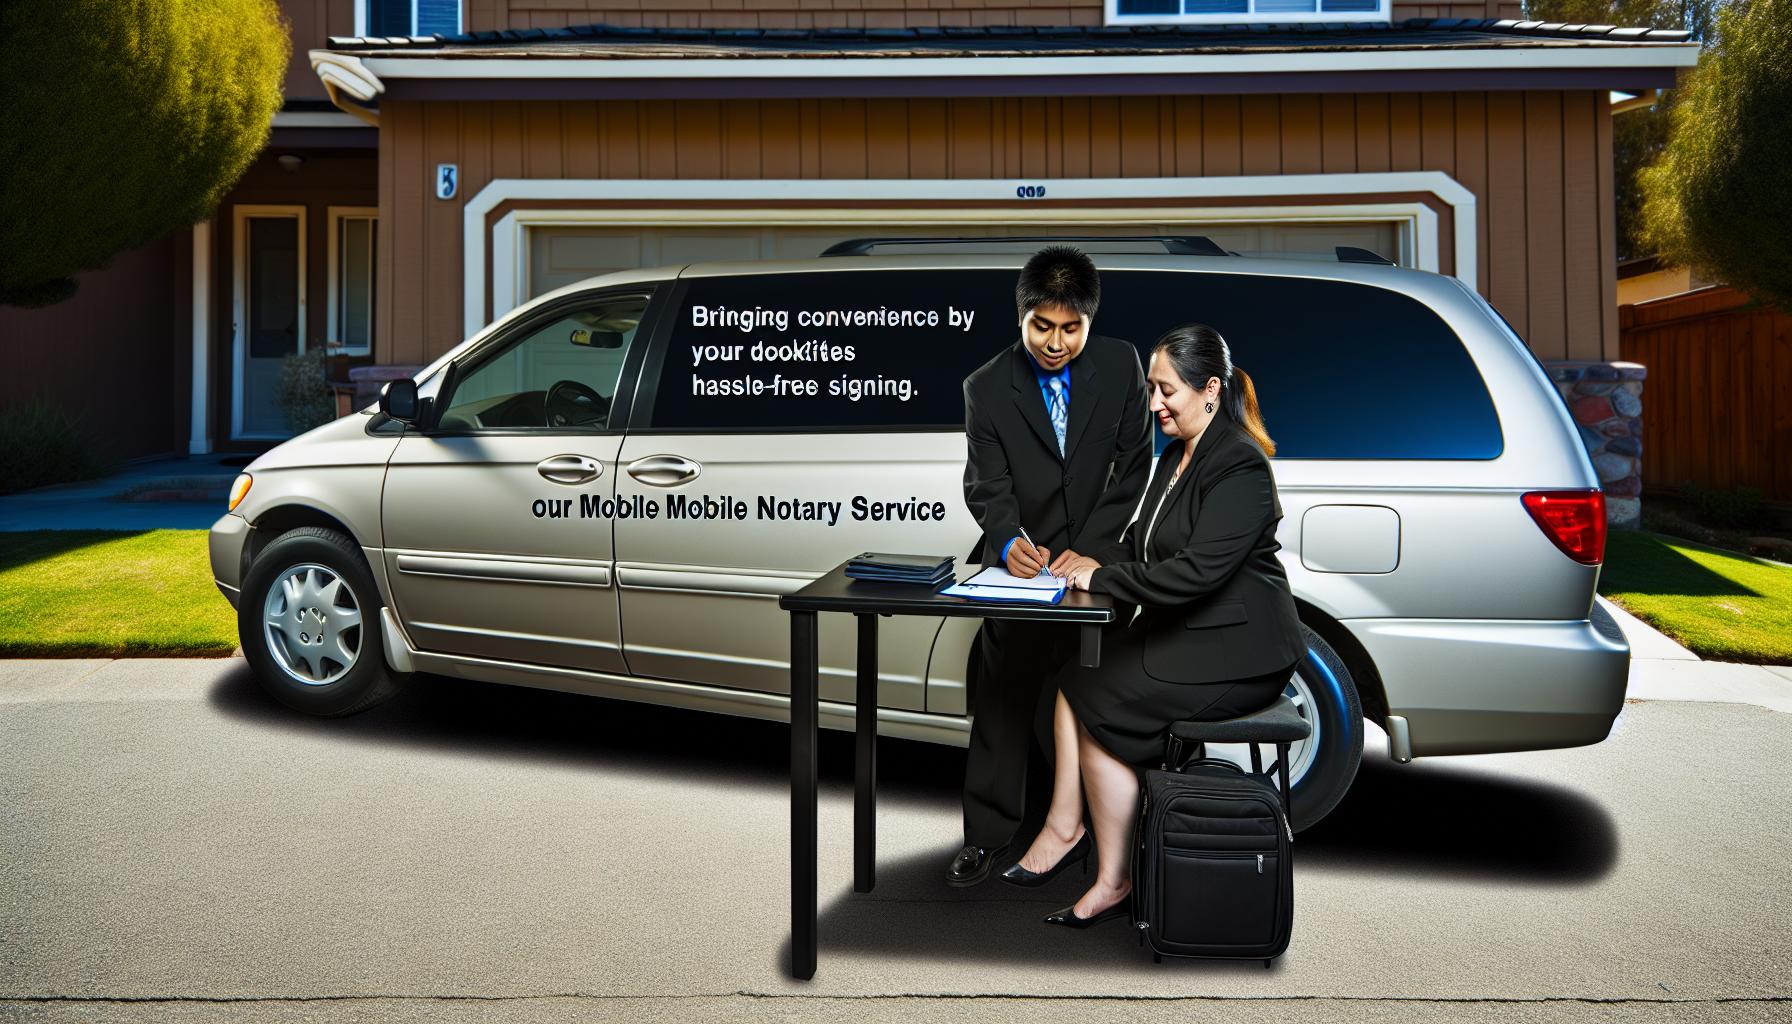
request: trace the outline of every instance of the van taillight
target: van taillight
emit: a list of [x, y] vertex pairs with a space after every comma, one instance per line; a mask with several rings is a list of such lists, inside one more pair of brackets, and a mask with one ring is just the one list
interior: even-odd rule
[[1525, 508], [1547, 536], [1569, 557], [1582, 564], [1597, 565], [1602, 562], [1607, 528], [1603, 491], [1598, 490], [1528, 492], [1521, 496]]

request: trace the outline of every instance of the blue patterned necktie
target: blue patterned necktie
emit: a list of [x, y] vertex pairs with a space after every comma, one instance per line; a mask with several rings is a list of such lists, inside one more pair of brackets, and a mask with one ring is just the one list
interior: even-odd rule
[[1055, 433], [1060, 455], [1064, 456], [1064, 452], [1067, 424], [1067, 401], [1064, 390], [1064, 380], [1055, 376], [1047, 382], [1052, 392], [1052, 398], [1049, 404], [1049, 415]]

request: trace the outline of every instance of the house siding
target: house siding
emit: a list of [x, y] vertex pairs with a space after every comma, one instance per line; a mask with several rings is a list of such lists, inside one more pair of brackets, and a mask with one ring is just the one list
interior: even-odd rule
[[0, 372], [0, 407], [40, 400], [78, 415], [117, 457], [128, 459], [185, 452], [187, 446], [191, 389], [191, 230], [184, 228], [147, 245], [115, 255], [104, 268], [75, 275], [80, 288], [70, 300], [37, 310], [0, 306], [0, 337], [5, 338], [4, 372]]
[[[1609, 107], [1593, 92], [1489, 92], [1485, 93], [1119, 97], [683, 101], [389, 102], [383, 103], [379, 166], [380, 250], [376, 360], [397, 363], [425, 362], [462, 340], [463, 205], [492, 179], [756, 179], [1193, 177], [1442, 170], [1476, 194], [1478, 286], [1543, 359], [1617, 358]], [[461, 186], [455, 200], [440, 201], [428, 191], [431, 167], [458, 162]], [[1443, 216], [1443, 272], [1454, 272], [1447, 216]]]
[[327, 95], [321, 82], [311, 68], [307, 54], [310, 49], [325, 47], [329, 36], [351, 36], [355, 34], [354, 0], [279, 0], [280, 10], [289, 22], [292, 50], [283, 85], [283, 93], [286, 99], [326, 99]]
[[[643, 27], [702, 28], [867, 28], [1002, 25], [1101, 25], [1105, 5], [1099, 0], [867, 0], [465, 0], [464, 17], [467, 29], [555, 28], [594, 23]], [[1397, 22], [1412, 18], [1522, 18], [1520, 3], [1494, 1], [1485, 3], [1426, 4], [1394, 3], [1391, 18]]]

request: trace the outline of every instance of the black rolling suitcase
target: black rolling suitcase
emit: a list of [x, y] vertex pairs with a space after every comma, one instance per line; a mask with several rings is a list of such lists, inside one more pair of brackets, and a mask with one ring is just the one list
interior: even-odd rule
[[1293, 908], [1291, 851], [1292, 833], [1283, 797], [1264, 775], [1249, 773], [1228, 761], [1201, 758], [1178, 770], [1147, 771], [1134, 856], [1133, 913], [1142, 944], [1148, 942], [1158, 963], [1165, 955], [1208, 958], [1263, 959], [1265, 967], [1289, 945]]

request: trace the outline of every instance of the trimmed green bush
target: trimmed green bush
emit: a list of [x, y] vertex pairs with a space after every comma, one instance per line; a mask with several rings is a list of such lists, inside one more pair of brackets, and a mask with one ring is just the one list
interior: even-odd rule
[[[1630, 110], [1613, 118], [1613, 163], [1616, 210], [1616, 255], [1621, 260], [1655, 254], [1643, 230], [1643, 195], [1637, 179], [1642, 169], [1659, 158], [1669, 139], [1672, 108], [1679, 90], [1666, 90], [1655, 104], [1645, 109]], [[1522, 6], [1527, 19], [1549, 23], [1598, 24], [1687, 30], [1699, 42], [1709, 38], [1715, 13], [1723, 0], [1529, 0]]]
[[0, 407], [0, 495], [47, 485], [102, 477], [118, 469], [118, 461], [78, 415], [41, 400]]
[[1642, 171], [1645, 230], [1660, 254], [1765, 300], [1792, 308], [1792, 159], [1792, 0], [1752, 0], [1727, 4], [1718, 14], [1715, 38], [1691, 76], [1673, 113], [1673, 134], [1661, 160]]
[[102, 266], [112, 257], [208, 217], [265, 144], [276, 111], [291, 43], [275, 0], [7, 0], [0, 4], [0, 225], [0, 305], [46, 305], [74, 294], [73, 274]]

